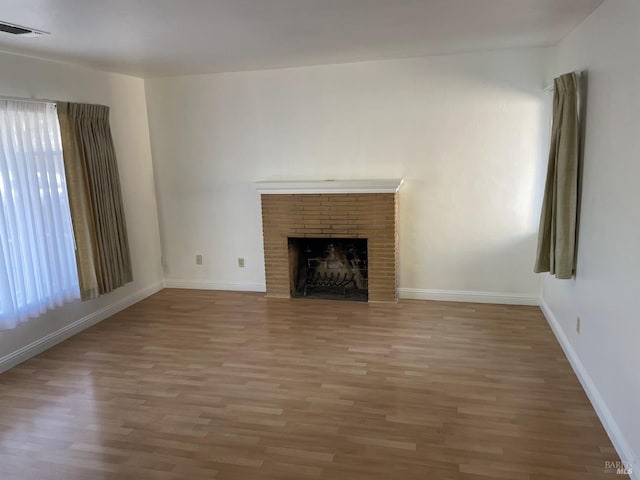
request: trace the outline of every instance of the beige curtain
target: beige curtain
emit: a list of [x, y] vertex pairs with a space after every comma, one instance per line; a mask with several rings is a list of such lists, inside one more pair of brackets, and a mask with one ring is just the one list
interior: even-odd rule
[[76, 255], [81, 295], [83, 300], [94, 298], [132, 281], [132, 271], [117, 163], [109, 123], [109, 108], [105, 106], [59, 102], [57, 108], [61, 132], [66, 177], [76, 244]]
[[577, 76], [574, 72], [557, 77], [554, 82], [553, 122], [546, 183], [539, 227], [537, 255], [534, 272], [549, 272], [560, 279], [568, 279], [572, 277], [575, 270], [576, 228], [578, 206], [578, 175], [580, 142], [579, 137], [578, 92]]

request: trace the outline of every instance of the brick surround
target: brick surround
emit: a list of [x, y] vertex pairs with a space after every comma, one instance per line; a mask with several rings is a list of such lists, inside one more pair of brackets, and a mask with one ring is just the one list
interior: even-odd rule
[[290, 298], [290, 291], [288, 237], [343, 238], [366, 238], [368, 242], [369, 287], [368, 292], [370, 302], [397, 302], [397, 193], [333, 193], [329, 194], [261, 194], [267, 296]]

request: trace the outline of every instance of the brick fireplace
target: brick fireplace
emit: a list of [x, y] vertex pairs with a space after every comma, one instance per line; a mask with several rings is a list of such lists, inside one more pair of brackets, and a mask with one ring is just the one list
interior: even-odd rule
[[261, 194], [266, 285], [267, 297], [291, 298], [292, 286], [289, 246], [289, 238], [343, 238], [366, 239], [368, 247], [368, 302], [397, 302], [397, 249], [398, 241], [397, 218], [397, 192], [403, 180], [303, 182], [260, 182], [255, 185]]

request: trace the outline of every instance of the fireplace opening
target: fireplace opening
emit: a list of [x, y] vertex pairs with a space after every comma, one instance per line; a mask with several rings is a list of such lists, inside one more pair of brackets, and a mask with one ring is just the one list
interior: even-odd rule
[[368, 271], [367, 240], [350, 238], [289, 238], [288, 243], [291, 286], [291, 296], [301, 298], [314, 298], [335, 299], [359, 301], [368, 301]]

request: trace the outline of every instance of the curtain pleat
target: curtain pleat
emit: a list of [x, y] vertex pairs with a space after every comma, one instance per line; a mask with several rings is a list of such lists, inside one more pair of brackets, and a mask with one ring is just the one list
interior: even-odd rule
[[125, 218], [117, 164], [109, 123], [109, 108], [101, 105], [58, 103], [58, 113], [62, 134], [65, 164], [68, 173], [69, 195], [77, 249], [76, 253], [82, 298], [86, 300], [109, 292], [133, 280]]
[[549, 272], [560, 279], [568, 279], [573, 276], [575, 269], [576, 226], [577, 220], [578, 196], [579, 140], [578, 89], [577, 79], [575, 73], [569, 73], [554, 79], [553, 121], [547, 175], [539, 228], [537, 254], [534, 272]]

